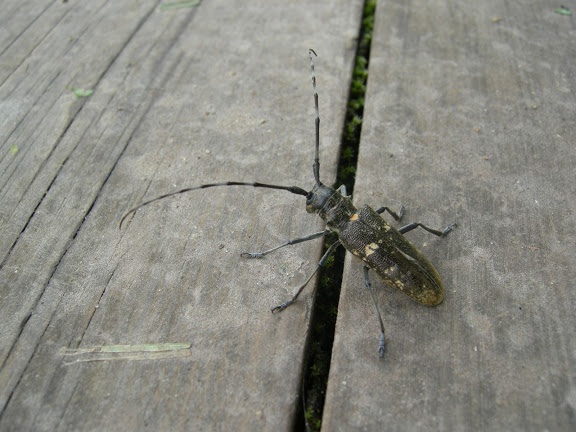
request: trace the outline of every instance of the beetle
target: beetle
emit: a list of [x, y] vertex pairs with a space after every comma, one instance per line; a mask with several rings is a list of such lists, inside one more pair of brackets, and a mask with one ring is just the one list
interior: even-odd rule
[[302, 237], [290, 240], [271, 249], [261, 252], [241, 252], [241, 258], [261, 258], [283, 247], [319, 238], [331, 233], [336, 235], [337, 239], [325, 252], [314, 271], [298, 289], [292, 298], [281, 304], [272, 308], [273, 313], [282, 311], [294, 303], [318, 270], [324, 266], [337, 247], [341, 245], [364, 262], [364, 282], [370, 293], [375, 306], [380, 328], [380, 336], [378, 351], [380, 357], [384, 357], [385, 347], [385, 327], [372, 288], [369, 276], [369, 270], [373, 270], [386, 283], [399, 290], [417, 302], [429, 306], [435, 306], [443, 301], [445, 293], [440, 277], [432, 264], [403, 234], [419, 227], [439, 237], [447, 235], [457, 224], [452, 224], [441, 230], [436, 230], [419, 223], [412, 223], [398, 229], [394, 228], [380, 216], [387, 211], [397, 222], [403, 217], [403, 205], [397, 213], [386, 206], [375, 210], [366, 205], [356, 209], [344, 185], [337, 189], [324, 185], [320, 180], [319, 144], [320, 140], [320, 119], [314, 60], [317, 55], [314, 50], [309, 49], [310, 67], [315, 109], [315, 150], [313, 168], [315, 184], [310, 192], [297, 186], [287, 186], [253, 182], [226, 181], [184, 188], [177, 191], [165, 194], [144, 202], [125, 213], [120, 222], [120, 228], [129, 215], [133, 214], [140, 208], [162, 199], [188, 192], [205, 188], [235, 186], [247, 186], [282, 190], [306, 197], [306, 212], [318, 214], [327, 224], [324, 230]]

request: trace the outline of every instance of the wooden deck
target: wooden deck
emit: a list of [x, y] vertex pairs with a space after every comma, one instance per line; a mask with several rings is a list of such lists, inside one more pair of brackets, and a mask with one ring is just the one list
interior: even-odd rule
[[[321, 219], [306, 214], [303, 197], [262, 189], [231, 187], [198, 191], [143, 208], [118, 229], [121, 215], [144, 200], [187, 186], [228, 180], [265, 182], [311, 188], [314, 128], [307, 48], [316, 49], [321, 119], [321, 179], [333, 183], [362, 7], [361, 0], [240, 2], [213, 0], [168, 7], [161, 1], [3, 1], [0, 25], [0, 431], [293, 430], [314, 293], [309, 288], [290, 309], [273, 316], [269, 308], [288, 299], [313, 270], [321, 253], [321, 240], [293, 246], [261, 260], [241, 260], [239, 252], [260, 250], [323, 228]], [[356, 204], [407, 206], [406, 219], [439, 228], [456, 221], [458, 228], [443, 240], [417, 230], [406, 235], [435, 263], [447, 289], [446, 301], [435, 309], [421, 306], [372, 277], [387, 329], [386, 358], [377, 358], [378, 328], [359, 262], [347, 256], [323, 420], [323, 430], [564, 431], [576, 428], [576, 193], [574, 167], [576, 160], [576, 17], [555, 13], [559, 5], [545, 2], [379, 0], [371, 52], [369, 81], [354, 198]]]

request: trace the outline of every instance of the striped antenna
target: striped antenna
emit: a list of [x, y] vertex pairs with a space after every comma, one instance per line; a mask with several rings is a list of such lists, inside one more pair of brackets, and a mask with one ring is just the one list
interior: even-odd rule
[[[162, 195], [144, 202], [125, 213], [121, 219], [120, 224], [120, 229], [127, 218], [141, 208], [160, 200], [200, 189], [217, 187], [238, 186], [284, 190], [294, 194], [310, 197], [312, 193], [296, 186], [288, 186], [269, 184], [254, 182], [248, 182], [229, 181], [217, 183], [205, 184], [193, 187], [189, 187], [173, 192]], [[316, 134], [315, 141], [315, 157], [313, 167], [314, 176], [317, 185], [322, 186], [319, 177], [319, 170], [320, 166], [319, 157], [319, 127], [320, 123], [319, 112], [318, 95], [316, 87], [316, 82], [315, 69], [313, 61], [313, 57], [318, 57], [313, 49], [309, 49], [310, 65], [311, 76], [314, 94], [315, 112], [315, 129]]]
[[120, 222], [119, 227], [121, 229], [123, 224], [127, 217], [134, 213], [139, 209], [152, 203], [166, 198], [193, 191], [206, 188], [232, 186], [246, 186], [258, 188], [267, 188], [287, 191], [294, 194], [307, 196], [308, 192], [296, 186], [287, 186], [267, 184], [255, 182], [244, 182], [229, 181], [225, 182], [215, 183], [209, 184], [205, 184], [194, 187], [189, 187], [170, 193], [165, 194], [149, 200], [131, 209], [126, 213], [125, 213]]
[[317, 55], [313, 49], [309, 49], [310, 66], [310, 70], [313, 88], [314, 95], [315, 111], [315, 156], [314, 160], [313, 169], [315, 180], [317, 185], [321, 185], [319, 174], [320, 165], [319, 158], [320, 130], [320, 122], [319, 109], [318, 96], [316, 84], [315, 68], [313, 60], [313, 56], [317, 58]]

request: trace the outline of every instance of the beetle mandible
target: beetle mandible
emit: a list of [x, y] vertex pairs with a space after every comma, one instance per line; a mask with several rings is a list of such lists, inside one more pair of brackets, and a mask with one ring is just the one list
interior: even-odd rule
[[347, 194], [344, 186], [334, 189], [323, 184], [320, 180], [319, 144], [320, 118], [314, 61], [313, 57], [317, 56], [314, 50], [309, 49], [311, 81], [312, 79], [315, 111], [315, 153], [313, 165], [315, 184], [310, 192], [296, 186], [286, 186], [252, 182], [242, 182], [232, 181], [206, 184], [186, 188], [160, 196], [145, 202], [129, 210], [120, 220], [120, 228], [128, 216], [140, 208], [162, 199], [187, 192], [205, 188], [225, 186], [247, 186], [283, 190], [306, 197], [306, 209], [308, 213], [316, 213], [327, 223], [324, 230], [300, 238], [292, 239], [271, 249], [261, 252], [242, 252], [241, 258], [261, 258], [283, 247], [322, 237], [333, 232], [338, 238], [328, 249], [322, 257], [314, 271], [298, 289], [292, 299], [272, 308], [272, 312], [282, 311], [295, 302], [301, 293], [319, 269], [324, 266], [337, 247], [341, 245], [364, 262], [364, 282], [370, 293], [375, 306], [380, 328], [380, 338], [378, 348], [379, 357], [383, 357], [385, 349], [385, 327], [372, 288], [368, 273], [371, 268], [384, 282], [398, 289], [417, 302], [429, 306], [439, 305], [444, 300], [444, 289], [440, 278], [434, 267], [422, 253], [402, 235], [419, 227], [439, 237], [447, 235], [457, 224], [452, 224], [441, 230], [432, 229], [420, 223], [411, 223], [397, 230], [389, 224], [379, 215], [387, 211], [397, 222], [403, 217], [403, 206], [397, 213], [387, 207], [374, 210], [368, 206], [356, 208]]

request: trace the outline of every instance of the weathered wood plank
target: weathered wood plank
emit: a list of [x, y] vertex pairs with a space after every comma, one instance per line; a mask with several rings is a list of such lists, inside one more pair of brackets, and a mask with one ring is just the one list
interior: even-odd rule
[[[361, 5], [361, 1], [290, 2], [264, 1], [245, 3], [215, 0], [187, 9], [158, 12], [157, 2], [56, 2], [21, 32], [10, 48], [24, 60], [10, 64], [0, 89], [7, 120], [2, 129], [1, 197], [2, 226], [0, 372], [1, 430], [177, 430], [193, 428], [237, 430], [290, 429], [296, 407], [312, 294], [284, 313], [273, 317], [268, 308], [287, 299], [315, 266], [321, 244], [304, 244], [264, 260], [242, 261], [238, 253], [248, 248], [260, 249], [318, 229], [322, 223], [304, 212], [303, 198], [249, 188], [214, 189], [167, 201], [140, 211], [119, 231], [118, 223], [124, 211], [146, 199], [184, 186], [223, 180], [249, 180], [310, 187], [313, 146], [313, 106], [308, 71], [307, 47], [317, 48], [323, 122], [322, 156], [324, 180], [333, 181]], [[94, 96], [79, 100], [68, 91], [69, 86], [94, 88]], [[54, 28], [39, 39], [34, 23], [53, 22]], [[101, 347], [123, 345], [118, 353]], [[61, 20], [44, 16], [60, 12]]]
[[576, 245], [574, 170], [576, 126], [574, 19], [554, 13], [555, 5], [542, 1], [523, 3], [500, 2], [394, 1], [379, 2], [371, 53], [369, 82], [354, 202], [393, 206], [407, 205], [406, 223], [416, 220], [438, 228], [457, 221], [459, 228], [443, 240], [422, 231], [407, 234], [432, 260], [443, 277], [448, 297], [435, 309], [419, 305], [373, 278], [387, 329], [387, 351], [384, 360], [377, 358], [378, 328], [370, 298], [363, 285], [361, 264], [349, 258], [346, 264], [323, 426], [324, 430], [573, 430], [576, 404], [576, 295], [574, 290]]
[[[119, 157], [123, 148], [119, 145], [111, 148], [99, 144], [98, 140], [106, 136], [103, 131], [108, 130], [109, 136], [116, 136], [134, 129], [132, 118], [143, 114], [135, 109], [125, 109], [114, 112], [116, 130], [102, 117], [98, 128], [93, 124], [109, 101], [120, 96], [104, 89], [96, 94], [83, 113], [79, 114], [84, 101], [79, 101], [68, 88], [81, 78], [85, 87], [95, 86], [133, 35], [141, 20], [154, 10], [154, 3], [148, 2], [148, 8], [135, 15], [127, 14], [124, 20], [117, 16], [117, 8], [109, 7], [108, 13], [101, 9], [97, 13], [90, 7], [83, 12], [95, 22], [82, 21], [82, 27], [73, 17], [57, 20], [58, 25], [41, 38], [44, 43], [36, 47], [34, 53], [26, 51], [29, 45], [28, 40], [36, 40], [36, 27], [30, 26], [12, 46], [16, 50], [19, 43], [28, 55], [21, 66], [14, 69], [1, 88], [8, 120], [2, 129], [3, 145], [1, 206], [2, 210], [2, 301], [0, 308], [2, 316], [12, 318], [3, 326], [1, 359], [5, 361], [19, 334], [21, 325], [33, 311], [42, 295], [48, 281], [77, 231], [114, 164], [109, 155]], [[119, 26], [116, 45], [97, 44], [90, 50], [101, 31], [94, 29], [104, 16], [109, 16], [108, 27]], [[73, 166], [77, 153], [81, 153], [80, 170], [85, 182], [78, 181]], [[116, 77], [127, 80], [129, 76], [127, 65], [120, 60]], [[73, 40], [62, 52], [58, 42]], [[144, 98], [140, 97], [133, 101], [140, 105]], [[41, 15], [34, 22], [40, 22], [46, 19]], [[106, 55], [97, 56], [104, 47]], [[46, 200], [55, 194], [56, 201]], [[83, 15], [80, 11], [66, 15]], [[160, 36], [162, 30], [157, 30], [156, 37]], [[86, 30], [76, 38], [80, 30]], [[80, 147], [85, 142], [85, 149]]]

